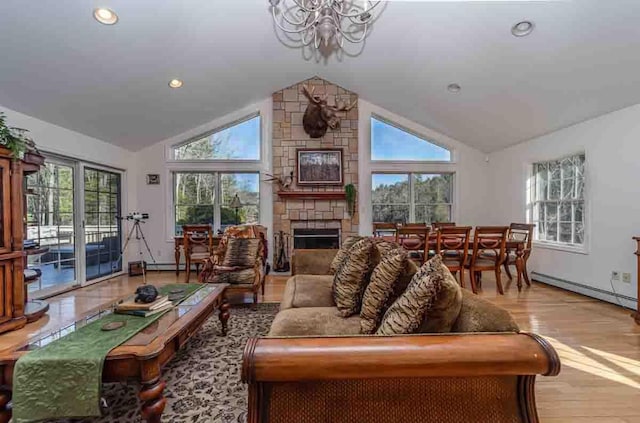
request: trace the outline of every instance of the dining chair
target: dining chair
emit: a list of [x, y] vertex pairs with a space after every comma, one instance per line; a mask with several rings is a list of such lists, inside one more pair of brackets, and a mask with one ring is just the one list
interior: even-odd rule
[[509, 227], [505, 226], [477, 226], [474, 231], [472, 252], [465, 265], [465, 268], [469, 269], [472, 291], [477, 293], [479, 275], [484, 271], [494, 271], [496, 280], [497, 291], [502, 295], [504, 294], [501, 278], [501, 267], [505, 259], [506, 251], [506, 240]]
[[[428, 257], [429, 245], [429, 236], [430, 228], [425, 224], [421, 226], [407, 226], [405, 225], [398, 227], [396, 234], [396, 243], [398, 244], [408, 251], [410, 258], [417, 262], [421, 265], [425, 263]], [[415, 258], [414, 253], [417, 254], [417, 259]]]
[[185, 254], [186, 264], [186, 278], [185, 283], [189, 282], [191, 270], [191, 265], [195, 263], [196, 269], [196, 274], [198, 274], [200, 265], [204, 263], [211, 255], [213, 251], [213, 230], [210, 224], [196, 224], [192, 225], [182, 225], [183, 235], [183, 246]]
[[445, 265], [454, 276], [460, 271], [459, 281], [462, 288], [464, 286], [464, 267], [468, 256], [471, 227], [458, 227], [446, 226], [439, 229], [437, 232], [436, 253], [441, 255]]
[[507, 237], [507, 241], [506, 258], [504, 264], [505, 271], [509, 279], [513, 279], [510, 270], [510, 265], [515, 265], [517, 257], [514, 248], [510, 248], [509, 244], [519, 242], [524, 244], [523, 253], [523, 267], [522, 271], [525, 282], [530, 286], [530, 281], [526, 264], [531, 253], [533, 233], [535, 224], [517, 223], [511, 223]]
[[397, 236], [398, 224], [394, 223], [386, 222], [373, 222], [373, 236], [385, 239], [391, 241], [395, 241]]

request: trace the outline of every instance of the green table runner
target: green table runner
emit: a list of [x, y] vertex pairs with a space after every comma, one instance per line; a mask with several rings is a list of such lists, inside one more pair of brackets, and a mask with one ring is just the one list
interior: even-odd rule
[[[160, 313], [146, 318], [113, 313], [99, 319], [41, 348], [31, 351], [20, 358], [15, 365], [13, 380], [13, 422], [24, 423], [48, 419], [101, 416], [100, 403], [103, 365], [107, 355], [111, 350], [125, 342], [166, 313]], [[198, 284], [171, 284], [159, 288], [160, 294], [165, 296], [173, 289], [185, 289], [183, 300], [205, 285]], [[126, 321], [126, 326], [112, 331], [101, 331], [102, 325], [114, 321]]]

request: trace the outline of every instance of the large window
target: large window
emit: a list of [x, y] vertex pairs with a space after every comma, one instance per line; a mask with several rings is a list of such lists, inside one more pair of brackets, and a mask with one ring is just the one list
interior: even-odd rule
[[376, 118], [372, 116], [371, 121], [371, 159], [375, 161], [390, 161], [447, 162], [452, 161], [451, 151], [422, 138], [408, 131]]
[[[175, 234], [182, 234], [182, 225], [189, 224], [210, 224], [216, 229], [222, 229], [233, 224], [258, 223], [259, 213], [259, 173], [185, 172], [174, 172], [173, 176], [174, 190], [174, 200]], [[235, 194], [240, 199], [241, 207], [237, 208], [232, 207]]]
[[428, 223], [452, 220], [453, 186], [453, 173], [432, 174], [420, 173], [372, 173], [372, 184], [373, 222], [396, 222], [400, 223], [415, 222], [424, 222]]
[[582, 246], [585, 241], [585, 181], [584, 174], [585, 154], [578, 154], [566, 158], [533, 164], [531, 195], [532, 205], [530, 219], [536, 226], [536, 239], [542, 242], [573, 246]]
[[260, 160], [260, 116], [255, 116], [236, 123], [223, 129], [208, 133], [173, 148], [173, 158], [176, 160]]

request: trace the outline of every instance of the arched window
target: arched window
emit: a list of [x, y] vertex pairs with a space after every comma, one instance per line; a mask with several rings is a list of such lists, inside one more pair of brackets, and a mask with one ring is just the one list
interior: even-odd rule
[[448, 162], [452, 161], [452, 156], [451, 151], [408, 131], [377, 118], [371, 117], [371, 160], [376, 161], [406, 161], [429, 162]]
[[204, 134], [188, 141], [173, 147], [173, 159], [179, 161], [208, 160], [260, 160], [260, 115], [250, 117], [226, 127], [218, 129], [212, 132]]

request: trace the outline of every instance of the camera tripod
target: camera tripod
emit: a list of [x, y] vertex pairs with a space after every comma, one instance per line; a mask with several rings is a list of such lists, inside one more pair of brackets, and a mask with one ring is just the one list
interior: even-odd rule
[[146, 271], [143, 252], [142, 247], [142, 243], [144, 244], [153, 264], [157, 267], [157, 263], [146, 240], [140, 224], [143, 223], [140, 219], [133, 219], [134, 223], [129, 232], [127, 236], [119, 258], [114, 266], [114, 270], [119, 262], [120, 264], [133, 235], [135, 234], [135, 239], [138, 244], [138, 249], [142, 271], [143, 280], [143, 284], [146, 284]]

